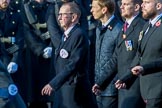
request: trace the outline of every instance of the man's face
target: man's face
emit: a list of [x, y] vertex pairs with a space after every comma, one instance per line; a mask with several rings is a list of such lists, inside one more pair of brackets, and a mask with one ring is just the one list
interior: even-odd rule
[[0, 0], [0, 9], [3, 10], [7, 9], [8, 5], [9, 7], [10, 0]]
[[98, 1], [92, 1], [92, 5], [91, 12], [94, 18], [94, 19], [99, 20], [101, 20], [99, 19], [103, 17], [102, 8], [98, 3]]
[[157, 7], [156, 9], [157, 1], [155, 0], [143, 0], [143, 2], [141, 6], [142, 8], [142, 14], [143, 18], [148, 19], [153, 19], [157, 14]]
[[70, 11], [70, 7], [66, 5], [67, 6], [62, 6], [60, 9], [58, 17], [58, 19], [62, 28], [65, 30], [69, 28], [72, 24], [72, 17], [73, 13]]
[[121, 6], [120, 7], [121, 11], [121, 15], [122, 17], [127, 19], [128, 17], [128, 19], [134, 16], [135, 9], [135, 5], [134, 4], [132, 1], [133, 0], [121, 0]]

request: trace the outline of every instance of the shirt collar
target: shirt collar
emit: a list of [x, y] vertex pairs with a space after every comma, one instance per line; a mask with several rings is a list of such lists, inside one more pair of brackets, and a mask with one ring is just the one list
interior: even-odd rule
[[157, 16], [152, 20], [148, 21], [152, 24], [152, 26], [159, 20], [162, 15], [162, 12], [161, 14]]
[[73, 25], [67, 29], [64, 33], [67, 38], [70, 36], [68, 35], [75, 25]]
[[128, 23], [128, 27], [129, 27], [137, 15], [135, 16], [134, 16], [131, 18], [125, 21]]
[[107, 23], [101, 24], [106, 27], [111, 21], [115, 16], [113, 15], [105, 22]]

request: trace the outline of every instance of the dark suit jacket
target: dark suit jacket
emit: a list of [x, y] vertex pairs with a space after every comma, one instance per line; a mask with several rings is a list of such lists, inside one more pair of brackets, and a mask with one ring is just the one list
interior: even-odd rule
[[[162, 31], [162, 16], [155, 24], [152, 28], [150, 28], [148, 32], [147, 32], [145, 36], [143, 32], [143, 37], [141, 41], [139, 43], [139, 49], [141, 49], [141, 51], [139, 51], [139, 55], [138, 55], [140, 59], [137, 60], [139, 60], [139, 64], [142, 65], [155, 61], [161, 59], [162, 51], [162, 46], [161, 48], [162, 43], [162, 39], [161, 35]], [[151, 74], [147, 74], [147, 71], [144, 72], [142, 76], [140, 76], [140, 83], [141, 93], [144, 99], [162, 98], [162, 71], [159, 70], [159, 71]], [[148, 23], [144, 26], [143, 31], [146, 31]]]
[[[111, 78], [115, 71], [116, 72], [117, 70], [119, 79], [127, 70], [129, 68], [132, 61], [135, 56], [137, 50], [138, 38], [140, 32], [144, 24], [144, 20], [139, 16], [137, 16], [133, 21], [126, 32], [124, 34], [122, 29], [119, 35], [116, 48], [113, 56], [110, 60], [110, 61], [105, 69], [106, 69], [107, 74], [104, 74], [104, 76], [102, 76], [102, 81], [98, 82], [98, 84], [102, 86], [102, 85], [106, 80]], [[133, 84], [131, 88], [124, 90], [119, 90], [119, 108], [121, 107], [124, 108], [143, 108], [143, 106], [138, 102], [141, 102], [141, 100], [139, 86], [139, 79], [134, 78], [131, 83], [130, 81], [129, 83]], [[131, 43], [133, 49], [127, 50], [128, 43]], [[136, 104], [139, 103], [138, 105]]]
[[90, 84], [88, 79], [87, 72], [88, 66], [87, 68], [88, 60], [88, 55], [89, 45], [87, 37], [84, 35], [83, 35], [82, 31], [77, 24], [75, 26], [69, 34], [69, 36], [66, 41], [63, 42], [59, 45], [55, 45], [60, 47], [57, 48], [56, 46], [55, 54], [55, 58], [54, 65], [56, 73], [56, 76], [51, 80], [49, 84], [53, 87], [54, 91], [56, 91], [56, 95], [58, 96], [59, 94], [59, 101], [62, 103], [56, 103], [62, 108], [80, 108], [81, 106], [84, 108], [91, 108], [95, 107], [94, 103], [92, 99], [92, 96]]
[[[144, 71], [140, 77], [140, 86], [142, 97], [145, 99], [149, 99], [162, 98], [162, 87], [161, 89], [162, 81], [162, 73], [160, 63], [161, 65], [161, 60], [162, 50], [161, 46], [162, 42], [162, 38], [160, 35], [162, 32], [162, 26], [161, 22], [162, 20], [162, 16], [155, 24], [152, 28], [151, 27], [145, 36], [144, 34], [149, 24], [149, 22], [144, 25], [146, 26], [144, 26], [140, 36], [142, 37], [139, 42], [139, 47], [136, 56], [133, 61], [131, 65], [131, 67], [133, 67], [137, 65], [141, 65], [143, 66], [145, 71]], [[129, 72], [123, 77], [124, 81], [126, 77], [127, 80], [128, 76], [130, 79], [132, 75], [133, 76], [131, 72]]]

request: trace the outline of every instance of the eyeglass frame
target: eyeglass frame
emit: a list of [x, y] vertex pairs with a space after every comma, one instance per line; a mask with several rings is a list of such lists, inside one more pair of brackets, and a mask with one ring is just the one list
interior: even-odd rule
[[59, 12], [58, 17], [61, 17], [68, 14], [72, 14], [71, 15], [75, 13], [60, 13]]

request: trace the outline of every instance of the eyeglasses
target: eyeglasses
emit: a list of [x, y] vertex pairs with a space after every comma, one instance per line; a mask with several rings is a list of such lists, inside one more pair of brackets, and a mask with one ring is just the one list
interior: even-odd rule
[[58, 16], [60, 17], [64, 17], [69, 14], [72, 15], [74, 13], [59, 13]]

